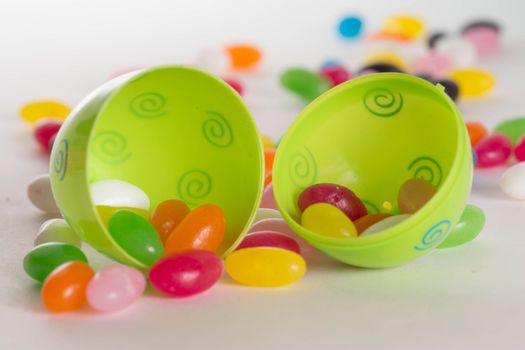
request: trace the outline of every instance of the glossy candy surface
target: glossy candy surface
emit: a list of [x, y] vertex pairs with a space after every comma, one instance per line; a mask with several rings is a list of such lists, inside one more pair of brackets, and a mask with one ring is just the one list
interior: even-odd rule
[[356, 16], [349, 16], [342, 19], [339, 24], [338, 29], [341, 36], [346, 39], [354, 39], [360, 36], [362, 30], [363, 24], [362, 20]]
[[422, 36], [425, 30], [425, 27], [422, 21], [418, 18], [411, 16], [403, 15], [398, 16], [394, 16], [390, 18], [384, 23], [383, 28], [384, 32], [393, 34], [397, 35], [401, 35], [409, 39], [416, 39]]
[[478, 122], [468, 122], [467, 121], [466, 126], [469, 136], [471, 144], [473, 148], [481, 139], [487, 135], [487, 130], [486, 128], [482, 123]]
[[94, 205], [98, 206], [125, 207], [137, 208], [145, 210], [150, 210], [150, 201], [145, 192], [133, 184], [117, 179], [109, 179], [95, 182], [90, 185], [91, 196]]
[[292, 251], [298, 254], [301, 254], [300, 246], [294, 239], [284, 234], [278, 232], [272, 231], [259, 231], [248, 234], [243, 240], [236, 250], [248, 248], [259, 247], [271, 247], [285, 249]]
[[467, 97], [474, 97], [481, 96], [489, 92], [494, 88], [495, 82], [493, 76], [489, 73], [485, 71], [477, 69], [462, 69], [460, 70], [454, 70], [449, 74], [458, 84], [461, 95]]
[[149, 279], [152, 285], [160, 291], [170, 296], [179, 297], [189, 296], [203, 292], [213, 286], [218, 280], [222, 274], [223, 270], [223, 265], [222, 261], [217, 255], [212, 252], [204, 250], [189, 250], [184, 252], [168, 256], [158, 261], [149, 271]]
[[514, 165], [505, 171], [500, 180], [500, 187], [502, 191], [510, 197], [520, 200], [525, 200], [525, 163], [522, 162]]
[[171, 199], [159, 203], [152, 213], [150, 219], [150, 221], [160, 236], [162, 242], [165, 242], [174, 229], [178, 226], [190, 211], [189, 207], [181, 200]]
[[42, 287], [41, 294], [42, 302], [46, 309], [52, 312], [63, 312], [75, 310], [80, 308], [85, 304], [86, 298], [86, 289], [89, 282], [95, 273], [86, 263], [76, 261], [63, 264], [55, 269], [46, 279]]
[[61, 128], [62, 122], [58, 120], [46, 119], [45, 120], [41, 120], [36, 123], [34, 131], [34, 137], [40, 146], [43, 151], [47, 153], [50, 153], [52, 145], [51, 140], [58, 132]]
[[380, 221], [392, 216], [392, 214], [384, 213], [380, 213], [376, 214], [369, 214], [362, 217], [355, 221], [354, 224], [359, 235], [363, 232], [369, 227], [375, 224]]
[[68, 116], [72, 109], [67, 105], [63, 103], [57, 101], [51, 100], [41, 100], [28, 103], [23, 106], [20, 112], [22, 119], [30, 123], [33, 123], [41, 119], [48, 118], [54, 118], [64, 120]]
[[107, 226], [109, 222], [109, 220], [114, 213], [120, 210], [125, 210], [130, 211], [146, 219], [150, 218], [149, 217], [149, 212], [143, 209], [126, 207], [121, 207], [101, 206], [97, 206], [96, 209], [104, 225]]
[[37, 235], [34, 241], [35, 246], [47, 243], [54, 242], [64, 243], [72, 245], [80, 249], [82, 243], [80, 239], [69, 225], [64, 219], [51, 219], [44, 222], [40, 227]]
[[87, 286], [86, 295], [89, 305], [98, 311], [107, 313], [119, 311], [129, 306], [139, 298], [144, 292], [146, 285], [146, 280], [142, 272], [134, 268], [123, 265], [109, 265], [96, 273]]
[[525, 117], [517, 117], [519, 118], [514, 118], [503, 121], [494, 127], [494, 132], [504, 134], [510, 138], [513, 143], [517, 143], [525, 134]]
[[181, 222], [172, 232], [165, 243], [165, 247], [167, 255], [188, 250], [193, 249], [200, 250], [206, 250], [214, 252], [218, 249], [223, 239], [226, 226], [226, 219], [221, 208], [213, 204], [207, 204], [198, 207], [185, 216]]
[[264, 287], [274, 287], [287, 285], [297, 281], [306, 273], [306, 264], [303, 258], [298, 254], [288, 250], [276, 248], [264, 247], [259, 247], [255, 248], [247, 248], [235, 251], [226, 257], [225, 262], [225, 268], [230, 277], [238, 283], [242, 285]]
[[302, 68], [291, 68], [286, 70], [281, 74], [280, 81], [283, 87], [300, 97], [307, 102], [308, 102], [314, 99], [330, 88], [330, 82], [325, 78], [319, 74]]
[[505, 164], [509, 158], [512, 152], [512, 142], [505, 134], [494, 133], [484, 138], [477, 143], [474, 149], [477, 157], [477, 167], [484, 168], [497, 166]]
[[301, 225], [311, 231], [326, 236], [342, 238], [349, 238], [357, 236], [357, 231], [353, 223], [341, 210], [334, 206], [326, 203], [316, 203], [307, 207], [302, 214], [301, 219]]
[[457, 224], [446, 238], [437, 248], [448, 248], [458, 246], [474, 240], [479, 235], [485, 224], [485, 216], [483, 211], [479, 208], [473, 205], [467, 205], [464, 210]]
[[33, 179], [30, 183], [27, 190], [27, 194], [29, 199], [34, 206], [39, 209], [46, 213], [52, 214], [56, 214], [60, 213], [53, 196], [51, 186], [50, 179], [48, 174], [43, 174]]
[[515, 157], [518, 162], [522, 162], [525, 161], [525, 137], [524, 137], [519, 140], [514, 149], [514, 153]]
[[164, 255], [164, 248], [160, 239], [155, 229], [147, 219], [129, 210], [119, 210], [112, 215], [108, 224], [108, 231], [118, 245], [131, 256], [146, 265], [150, 266]]
[[254, 68], [257, 63], [261, 60], [262, 54], [260, 50], [255, 47], [251, 45], [234, 45], [226, 47], [226, 51], [228, 52], [230, 58], [231, 68], [235, 70], [246, 70]]
[[325, 78], [330, 82], [331, 86], [335, 86], [340, 84], [349, 80], [351, 76], [348, 70], [341, 66], [330, 66], [321, 68], [320, 73]]
[[307, 188], [302, 192], [298, 200], [298, 206], [302, 213], [309, 206], [316, 203], [328, 203], [338, 208], [349, 218], [353, 221], [367, 214], [367, 209], [361, 201], [352, 191], [345, 187], [335, 184], [324, 183], [314, 185]]
[[384, 219], [369, 227], [364, 231], [362, 232], [360, 236], [366, 236], [382, 232], [383, 231], [395, 226], [409, 218], [412, 215], [406, 214], [400, 215], [394, 215], [390, 217]]
[[424, 179], [414, 178], [406, 181], [400, 188], [398, 195], [398, 208], [402, 214], [412, 214], [416, 212], [421, 208], [433, 197], [437, 190], [433, 185]]
[[39, 282], [43, 282], [52, 271], [59, 266], [67, 262], [74, 261], [79, 261], [87, 263], [87, 259], [83, 252], [78, 248], [72, 245], [64, 243], [46, 243], [34, 247], [25, 257], [23, 261], [23, 266], [26, 273], [31, 277]]

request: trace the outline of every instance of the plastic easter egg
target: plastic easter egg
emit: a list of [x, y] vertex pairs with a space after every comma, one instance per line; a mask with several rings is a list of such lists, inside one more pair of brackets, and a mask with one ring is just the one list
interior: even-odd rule
[[87, 259], [83, 252], [78, 248], [72, 245], [64, 243], [46, 243], [34, 247], [25, 257], [23, 261], [23, 266], [26, 273], [32, 278], [39, 282], [43, 282], [52, 271], [59, 266], [67, 262], [74, 261], [79, 261], [87, 263]]
[[171, 199], [159, 203], [152, 213], [150, 219], [151, 222], [160, 236], [162, 242], [165, 242], [174, 229], [178, 226], [190, 211], [189, 207], [181, 200]]
[[447, 72], [451, 69], [452, 63], [449, 57], [441, 53], [435, 52], [431, 52], [426, 55], [417, 59], [412, 68], [412, 71], [417, 74], [428, 74], [435, 78], [440, 78], [445, 76]]
[[316, 203], [325, 203], [333, 205], [342, 211], [349, 219], [353, 221], [367, 214], [367, 209], [361, 201], [352, 191], [345, 187], [335, 184], [324, 183], [314, 185], [307, 188], [302, 192], [298, 200], [298, 206], [302, 213], [309, 206]]
[[487, 72], [477, 69], [460, 69], [451, 71], [450, 75], [454, 81], [458, 84], [461, 95], [467, 97], [474, 97], [481, 96], [489, 92], [493, 89], [495, 82], [493, 76]]
[[326, 236], [342, 238], [349, 238], [358, 236], [355, 226], [345, 213], [333, 205], [325, 203], [316, 203], [307, 207], [302, 214], [301, 219], [301, 225], [311, 231]]
[[256, 223], [262, 220], [273, 218], [277, 218], [282, 219], [282, 217], [279, 211], [275, 209], [265, 208], [258, 208], [254, 219], [253, 222]]
[[225, 78], [224, 81], [234, 89], [238, 94], [242, 96], [244, 91], [243, 85], [237, 80], [232, 78]]
[[505, 135], [510, 138], [513, 143], [517, 143], [525, 134], [525, 117], [519, 117], [510, 119], [501, 122], [494, 127], [494, 132], [500, 133]]
[[128, 307], [136, 301], [144, 292], [146, 285], [146, 280], [142, 272], [134, 268], [123, 265], [110, 265], [97, 272], [87, 285], [86, 294], [87, 300], [90, 306], [100, 312], [108, 313], [119, 311]]
[[467, 40], [472, 43], [480, 57], [488, 56], [499, 52], [501, 47], [501, 39], [500, 28], [498, 24], [492, 21], [474, 21], [465, 26], [462, 31], [462, 36]]
[[420, 19], [413, 16], [402, 15], [390, 17], [385, 23], [382, 28], [384, 32], [400, 35], [412, 40], [417, 39], [423, 35], [425, 31], [424, 23]]
[[481, 123], [479, 122], [470, 121], [472, 122], [466, 122], [466, 126], [469, 136], [472, 148], [473, 147], [481, 140], [481, 139], [487, 135], [487, 130], [485, 126]]
[[479, 141], [474, 148], [477, 158], [477, 167], [486, 168], [503, 165], [507, 162], [512, 152], [512, 141], [504, 134], [495, 133], [484, 138]]
[[155, 229], [147, 219], [129, 210], [119, 210], [112, 215], [108, 223], [108, 231], [118, 245], [131, 256], [146, 265], [150, 266], [163, 256], [165, 252], [161, 241]]
[[226, 257], [225, 262], [225, 267], [228, 274], [231, 278], [241, 285], [261, 287], [277, 287], [291, 284], [299, 280], [306, 273], [306, 264], [304, 260], [300, 255], [289, 250], [276, 248], [264, 247], [238, 249]]
[[63, 120], [68, 116], [71, 111], [71, 107], [61, 102], [53, 100], [41, 100], [28, 103], [23, 106], [20, 112], [21, 118], [26, 121], [30, 123], [34, 123], [41, 119], [49, 118], [53, 118]]
[[412, 214], [416, 212], [420, 209], [433, 197], [437, 190], [431, 183], [423, 179], [417, 178], [406, 180], [400, 188], [398, 195], [398, 205], [399, 209], [402, 214]]
[[275, 200], [273, 192], [273, 187], [270, 183], [264, 190], [260, 206], [260, 208], [267, 208], [277, 210], [277, 206]]
[[458, 246], [474, 240], [479, 235], [485, 224], [485, 216], [483, 211], [479, 208], [473, 205], [467, 205], [464, 210], [457, 224], [443, 242], [437, 248], [448, 248]]
[[107, 227], [109, 220], [113, 214], [120, 210], [127, 210], [132, 212], [146, 219], [150, 218], [149, 217], [149, 212], [143, 209], [126, 207], [121, 207], [101, 206], [96, 206], [97, 212], [105, 226]]
[[183, 297], [198, 294], [212, 287], [218, 280], [223, 272], [223, 265], [222, 261], [217, 255], [212, 252], [204, 250], [189, 250], [184, 252], [168, 256], [158, 261], [149, 271], [149, 279], [153, 287], [169, 296], [176, 297]]
[[350, 72], [341, 66], [330, 66], [321, 68], [320, 74], [329, 81], [332, 87], [340, 84], [349, 80], [351, 76]]
[[360, 36], [362, 31], [363, 26], [363, 22], [359, 17], [355, 16], [349, 16], [344, 18], [339, 22], [338, 29], [340, 35], [345, 39], [354, 39]]
[[387, 218], [392, 216], [392, 214], [386, 213], [380, 213], [376, 214], [368, 214], [360, 218], [354, 222], [358, 234], [360, 234], [366, 230], [369, 227]]
[[514, 165], [505, 171], [501, 177], [500, 182], [500, 187], [502, 191], [510, 197], [516, 199], [521, 200], [525, 200], [525, 163], [522, 162]]
[[167, 239], [165, 243], [166, 254], [171, 254], [191, 249], [200, 250], [208, 250], [213, 252], [217, 251], [223, 239], [226, 228], [226, 220], [223, 212], [221, 208], [212, 204], [207, 204], [198, 207], [189, 213], [172, 232]]
[[42, 244], [54, 242], [70, 244], [80, 249], [82, 243], [80, 239], [69, 225], [64, 219], [51, 219], [44, 222], [40, 227], [37, 235], [34, 241], [34, 245], [37, 246]]
[[75, 310], [80, 308], [86, 303], [86, 288], [94, 273], [92, 269], [87, 264], [77, 261], [63, 264], [56, 268], [46, 279], [42, 287], [41, 294], [42, 303], [47, 310], [55, 313]]
[[248, 248], [259, 247], [271, 247], [285, 249], [292, 251], [298, 254], [301, 254], [300, 246], [294, 239], [287, 235], [278, 232], [272, 231], [259, 231], [248, 234], [239, 245], [236, 250]]
[[280, 79], [281, 85], [286, 89], [300, 97], [305, 101], [308, 102], [314, 99], [326, 91], [330, 88], [330, 84], [328, 80], [319, 74], [302, 68], [291, 68], [286, 70], [281, 74]]
[[35, 128], [33, 132], [34, 137], [37, 142], [40, 146], [43, 151], [49, 154], [51, 150], [50, 143], [52, 147], [51, 139], [57, 134], [60, 129], [62, 124], [62, 120], [45, 119], [41, 119], [35, 124]]
[[252, 45], [242, 44], [232, 45], [227, 47], [226, 50], [228, 52], [230, 59], [231, 69], [236, 70], [246, 70], [254, 68], [260, 61], [262, 57], [262, 53], [259, 49]]
[[51, 214], [59, 214], [60, 212], [56, 204], [52, 191], [51, 186], [50, 179], [48, 174], [43, 174], [33, 179], [30, 183], [27, 190], [27, 194], [29, 199], [34, 206], [39, 209], [46, 213]]
[[514, 153], [515, 157], [518, 162], [522, 162], [525, 161], [525, 137], [524, 137], [519, 140], [514, 149]]
[[117, 179], [109, 179], [95, 182], [90, 185], [91, 196], [94, 205], [99, 206], [124, 207], [138, 208], [146, 210], [150, 210], [150, 201], [145, 192], [133, 184]]
[[409, 218], [412, 215], [406, 214], [402, 214], [400, 215], [394, 215], [385, 219], [384, 219], [369, 227], [364, 231], [360, 235], [360, 237], [366, 236], [379, 233], [397, 225], [402, 222]]
[[453, 36], [448, 36], [438, 41], [435, 46], [435, 51], [438, 53], [449, 57], [454, 66], [463, 67], [467, 67], [471, 66], [475, 63], [477, 59], [477, 55], [475, 47], [468, 41], [461, 37]]

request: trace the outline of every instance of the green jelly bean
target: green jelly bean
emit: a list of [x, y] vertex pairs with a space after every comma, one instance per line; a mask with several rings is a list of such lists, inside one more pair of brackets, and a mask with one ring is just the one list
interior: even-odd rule
[[43, 282], [50, 273], [57, 267], [67, 262], [74, 261], [88, 262], [86, 257], [80, 249], [70, 244], [55, 242], [57, 243], [47, 243], [36, 246], [25, 256], [23, 263], [24, 270], [28, 275], [39, 282]]
[[457, 225], [454, 228], [448, 236], [437, 248], [449, 248], [458, 246], [474, 240], [478, 236], [485, 224], [485, 216], [483, 210], [473, 205], [467, 205], [464, 210]]
[[108, 224], [108, 230], [118, 245], [130, 255], [139, 261], [149, 266], [165, 255], [165, 251], [162, 243], [153, 225], [145, 218], [129, 210], [119, 210], [110, 217]]
[[508, 120], [506, 120], [498, 124], [494, 129], [495, 132], [503, 133], [509, 137], [515, 145], [525, 134], [525, 117], [518, 117], [520, 118], [515, 118]]
[[285, 70], [281, 75], [280, 80], [283, 87], [299, 96], [308, 102], [314, 99], [330, 88], [330, 83], [323, 77], [321, 75], [302, 68], [293, 68]]

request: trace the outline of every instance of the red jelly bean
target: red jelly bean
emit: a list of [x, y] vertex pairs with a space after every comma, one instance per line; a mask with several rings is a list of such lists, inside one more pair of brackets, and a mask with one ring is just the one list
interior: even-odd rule
[[223, 272], [223, 262], [217, 255], [212, 252], [203, 250], [189, 250], [184, 252], [163, 258], [153, 265], [149, 272], [149, 279], [151, 284], [160, 291], [170, 296], [177, 297], [181, 297], [193, 295], [200, 293], [212, 287], [218, 280]]
[[230, 85], [238, 94], [242, 96], [244, 91], [244, 89], [241, 83], [237, 80], [229, 78], [223, 80]]
[[34, 136], [36, 140], [45, 152], [49, 153], [51, 149], [50, 144], [52, 147], [51, 139], [56, 135], [60, 128], [63, 122], [56, 120], [43, 120], [38, 122], [34, 131]]
[[514, 150], [514, 154], [517, 161], [521, 162], [525, 161], [525, 137], [524, 137], [520, 139], [516, 145]]
[[331, 84], [331, 86], [335, 86], [340, 84], [349, 80], [351, 76], [349, 72], [343, 67], [338, 65], [332, 66], [324, 67], [320, 70], [320, 74], [326, 78]]
[[512, 142], [506, 135], [495, 133], [484, 138], [477, 143], [474, 149], [477, 157], [477, 162], [476, 166], [482, 168], [492, 167], [504, 164], [509, 158], [512, 152]]
[[309, 206], [316, 203], [328, 203], [338, 208], [349, 218], [354, 221], [367, 214], [367, 209], [361, 201], [352, 191], [345, 187], [335, 184], [323, 183], [325, 184], [316, 184], [304, 190], [299, 197], [298, 204], [300, 211], [302, 212]]
[[260, 247], [272, 247], [290, 250], [298, 254], [301, 254], [300, 247], [298, 243], [292, 238], [284, 234], [273, 231], [261, 231], [248, 234], [243, 240], [236, 250], [247, 248]]

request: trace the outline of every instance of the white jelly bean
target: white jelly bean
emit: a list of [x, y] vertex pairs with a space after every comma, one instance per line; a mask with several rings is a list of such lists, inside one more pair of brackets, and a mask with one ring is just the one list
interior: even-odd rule
[[258, 208], [253, 223], [257, 223], [259, 221], [272, 218], [282, 218], [280, 212], [274, 209], [266, 208]]
[[44, 222], [40, 227], [37, 235], [34, 241], [35, 246], [46, 243], [54, 242], [58, 242], [70, 244], [80, 248], [82, 244], [80, 239], [69, 225], [64, 219], [51, 219]]
[[500, 180], [500, 187], [503, 192], [509, 196], [516, 199], [525, 200], [525, 163], [523, 162], [515, 165], [506, 170], [503, 174]]
[[50, 179], [48, 174], [43, 174], [33, 179], [29, 185], [27, 191], [28, 196], [33, 205], [46, 213], [52, 214], [56, 214], [60, 213], [53, 196], [51, 186]]
[[138, 208], [146, 210], [150, 210], [150, 201], [145, 192], [136, 186], [125, 181], [114, 179], [107, 180], [102, 180], [91, 184], [90, 188], [93, 204], [97, 206], [123, 207], [134, 208]]
[[476, 61], [477, 57], [477, 54], [475, 46], [467, 40], [461, 37], [447, 36], [437, 42], [435, 48], [436, 52], [443, 54], [449, 57], [452, 62], [455, 66], [466, 67], [473, 65]]
[[361, 237], [370, 235], [383, 231], [396, 225], [402, 222], [411, 216], [412, 215], [405, 214], [401, 214], [403, 215], [397, 215], [389, 217], [380, 221], [366, 229], [360, 236]]

